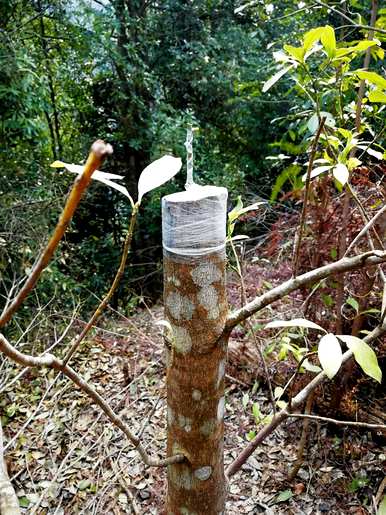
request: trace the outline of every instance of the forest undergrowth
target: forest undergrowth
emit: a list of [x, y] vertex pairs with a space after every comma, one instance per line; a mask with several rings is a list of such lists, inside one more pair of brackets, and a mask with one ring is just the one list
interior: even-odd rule
[[[23, 512], [45, 514], [133, 513], [162, 514], [167, 475], [163, 469], [149, 469], [137, 461], [135, 451], [109, 423], [97, 423], [103, 418], [66, 379], [51, 372], [44, 377], [32, 369], [22, 369], [4, 360], [2, 366], [4, 380], [1, 386], [3, 417], [9, 475], [15, 487]], [[373, 513], [373, 506], [379, 503], [385, 488], [382, 472], [386, 461], [384, 435], [361, 428], [343, 427], [312, 421], [304, 443], [303, 458], [295, 477], [288, 479], [297, 460], [302, 433], [302, 422], [294, 418], [273, 433], [258, 449], [229, 484], [228, 512], [232, 515], [261, 513], [276, 514], [350, 513], [355, 515]], [[161, 455], [165, 454], [166, 403], [164, 347], [158, 321], [164, 318], [161, 304], [148, 307], [141, 304], [130, 319], [110, 308], [104, 321], [94, 335], [89, 337], [83, 351], [76, 356], [74, 365], [137, 431], [142, 433], [146, 447]], [[313, 293], [312, 304], [308, 292], [299, 290], [260, 312], [251, 322], [252, 327], [244, 325], [235, 330], [230, 342], [226, 386], [226, 422], [225, 461], [230, 463], [265, 421], [271, 408], [267, 379], [257, 346], [261, 349], [268, 368], [271, 387], [282, 403], [298, 392], [312, 377], [312, 356], [309, 361], [310, 370], [301, 369], [288, 390], [281, 392], [299, 368], [299, 357], [296, 352], [304, 346], [298, 336], [288, 332], [274, 337], [262, 327], [273, 318], [286, 319], [307, 316], [327, 327], [329, 322], [323, 318], [324, 303], [334, 302], [334, 285], [325, 284]], [[253, 296], [291, 277], [291, 248], [297, 217], [285, 210], [257, 245], [243, 249], [243, 275], [245, 294]], [[356, 369], [338, 408], [331, 413], [335, 384], [329, 383], [318, 389], [312, 411], [339, 419], [385, 424], [386, 396], [381, 387]], [[239, 279], [231, 270], [228, 275], [228, 296], [231, 307], [239, 307], [242, 294]], [[66, 337], [75, 336], [85, 324], [74, 311]], [[302, 255], [302, 267], [311, 266], [312, 252], [306, 233]], [[329, 258], [336, 234], [331, 230], [330, 244], [324, 240], [322, 260]], [[345, 323], [349, 324], [355, 314], [355, 302], [345, 306]], [[386, 342], [383, 338], [377, 349], [380, 365], [385, 364]], [[375, 202], [368, 187], [360, 193], [363, 202]], [[244, 222], [251, 225], [259, 222], [259, 213], [251, 213]], [[357, 218], [355, 212], [348, 226], [355, 235]], [[372, 308], [370, 299], [366, 321], [371, 326]], [[40, 344], [44, 346], [44, 327], [39, 327]], [[339, 206], [331, 206], [335, 214], [339, 217]]]

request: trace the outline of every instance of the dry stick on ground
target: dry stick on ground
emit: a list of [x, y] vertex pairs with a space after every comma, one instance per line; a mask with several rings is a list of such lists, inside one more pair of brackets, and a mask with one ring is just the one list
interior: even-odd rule
[[34, 287], [43, 271], [50, 261], [70, 222], [83, 194], [87, 188], [91, 180], [93, 172], [101, 165], [105, 157], [112, 153], [112, 147], [98, 139], [92, 146], [83, 173], [76, 178], [53, 234], [42, 253], [33, 267], [30, 275], [14, 299], [1, 314], [0, 319], [0, 327], [3, 327], [11, 318]]
[[20, 513], [19, 503], [14, 489], [8, 475], [7, 468], [4, 457], [3, 435], [2, 430], [1, 419], [0, 422], [0, 515], [19, 515]]
[[70, 367], [52, 355], [46, 354], [42, 357], [37, 358], [20, 352], [9, 343], [4, 336], [0, 334], [0, 350], [8, 357], [19, 364], [28, 367], [48, 367], [61, 372], [80, 388], [91, 399], [95, 405], [99, 406], [111, 422], [123, 432], [132, 443], [140, 455], [145, 464], [151, 466], [163, 467], [175, 463], [179, 463], [185, 460], [184, 455], [176, 455], [162, 460], [151, 458], [148, 454], [137, 436], [131, 430], [127, 424], [116, 414], [105, 400], [100, 396], [98, 392], [85, 381]]
[[322, 117], [320, 121], [318, 129], [313, 141], [307, 170], [303, 202], [301, 216], [299, 226], [299, 230], [295, 238], [295, 244], [293, 258], [293, 276], [296, 277], [298, 272], [300, 252], [300, 250], [303, 234], [306, 216], [311, 180], [311, 173], [314, 161], [317, 148], [318, 142], [326, 120], [326, 117]]
[[[263, 427], [256, 436], [244, 449], [235, 460], [231, 463], [226, 472], [228, 478], [238, 472], [242, 466], [253, 453], [260, 444], [285, 420], [291, 416], [291, 413], [286, 409], [279, 411], [269, 424]], [[321, 372], [304, 388], [292, 399], [292, 409], [298, 409], [308, 398], [315, 389], [328, 379], [325, 373]], [[375, 340], [386, 332], [386, 322], [384, 322], [382, 326], [379, 326], [364, 338], [366, 344]], [[342, 364], [348, 361], [354, 354], [350, 351], [346, 351], [343, 355]]]

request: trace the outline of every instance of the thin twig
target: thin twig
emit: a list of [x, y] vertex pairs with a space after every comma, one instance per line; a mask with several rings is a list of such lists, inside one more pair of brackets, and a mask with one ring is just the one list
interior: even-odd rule
[[124, 273], [126, 263], [129, 250], [130, 250], [132, 239], [136, 223], [139, 205], [135, 204], [132, 211], [129, 227], [125, 240], [120, 263], [112, 284], [108, 292], [102, 300], [81, 333], [71, 347], [63, 360], [63, 364], [66, 365], [78, 348], [85, 337], [99, 318], [114, 294]]
[[310, 157], [307, 170], [305, 186], [301, 216], [299, 227], [299, 231], [295, 238], [295, 243], [293, 263], [293, 276], [296, 277], [298, 272], [300, 250], [304, 228], [305, 221], [311, 180], [311, 173], [314, 161], [317, 148], [318, 142], [326, 120], [326, 116], [321, 118], [318, 129], [313, 141], [311, 151]]
[[350, 244], [347, 249], [345, 253], [346, 257], [355, 246], [358, 242], [375, 224], [378, 220], [386, 211], [386, 206], [383, 207], [383, 208], [378, 211], [374, 217], [367, 222], [367, 223], [354, 239]]
[[326, 8], [337, 14], [348, 21], [351, 25], [346, 25], [340, 26], [340, 28], [351, 27], [374, 31], [381, 33], [386, 34], [386, 30], [368, 25], [357, 24], [353, 22], [351, 18], [342, 12], [330, 5], [323, 2], [319, 0], [314, 0], [314, 3]]
[[287, 417], [294, 418], [298, 418], [309, 419], [322, 422], [331, 423], [336, 425], [349, 426], [385, 432], [386, 430], [386, 425], [380, 424], [373, 424], [355, 421], [351, 421], [339, 420], [331, 418], [313, 415], [307, 413], [301, 414], [303, 413], [289, 413]]

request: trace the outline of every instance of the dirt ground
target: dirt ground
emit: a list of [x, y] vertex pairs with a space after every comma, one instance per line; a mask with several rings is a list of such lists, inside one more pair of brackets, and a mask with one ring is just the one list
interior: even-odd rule
[[[165, 470], [148, 468], [141, 463], [134, 449], [67, 380], [52, 371], [45, 375], [31, 370], [15, 380], [18, 368], [3, 364], [2, 401], [4, 430], [6, 438], [8, 468], [25, 514], [163, 514], [163, 503], [166, 489]], [[294, 481], [288, 482], [288, 472], [296, 459], [297, 447], [301, 432], [301, 423], [292, 421], [281, 427], [260, 446], [238, 474], [231, 478], [227, 514], [359, 514], [375, 513], [374, 503], [380, 498], [384, 485], [386, 454], [383, 441], [373, 433], [339, 428], [312, 423], [304, 463]], [[131, 319], [117, 318], [87, 342], [82, 352], [78, 354], [73, 364], [137, 431], [144, 427], [144, 440], [149, 451], [165, 456], [165, 371], [162, 339], [156, 321], [163, 318], [162, 308], [156, 306], [150, 310], [140, 310]], [[247, 372], [242, 365], [229, 367], [227, 376], [225, 460], [228, 465], [246, 445], [248, 433], [256, 428], [251, 405], [257, 402], [262, 413], [269, 413], [269, 403], [266, 389], [257, 371], [253, 378], [253, 362]]]

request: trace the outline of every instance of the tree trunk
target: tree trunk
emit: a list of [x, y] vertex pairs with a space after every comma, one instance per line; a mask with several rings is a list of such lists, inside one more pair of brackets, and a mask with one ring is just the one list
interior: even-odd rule
[[[224, 513], [226, 492], [223, 461], [224, 405], [224, 383], [226, 360], [227, 342], [220, 339], [227, 315], [227, 305], [225, 287], [225, 249], [212, 252], [204, 252], [200, 255], [183, 255], [165, 250], [164, 255], [164, 294], [166, 315], [172, 327], [172, 344], [168, 354], [167, 379], [168, 423], [168, 455], [179, 453], [186, 455], [186, 462], [168, 466], [167, 515], [217, 515]], [[165, 226], [169, 227], [171, 236], [166, 238], [169, 248], [170, 240], [178, 239], [180, 218], [190, 212], [190, 226], [200, 221], [195, 219], [198, 210], [202, 215], [206, 209], [200, 210], [206, 199], [191, 203], [181, 202], [179, 205], [167, 200], [175, 196], [171, 195], [164, 199], [164, 248], [165, 244]], [[216, 216], [225, 233], [225, 207], [223, 212], [213, 212], [211, 218], [207, 220], [205, 242], [190, 241], [198, 254], [200, 246], [210, 249], [219, 245], [216, 222]], [[184, 226], [183, 239], [195, 229]], [[173, 241], [172, 246], [179, 246], [180, 241]], [[168, 226], [168, 221], [172, 218], [172, 224]]]

